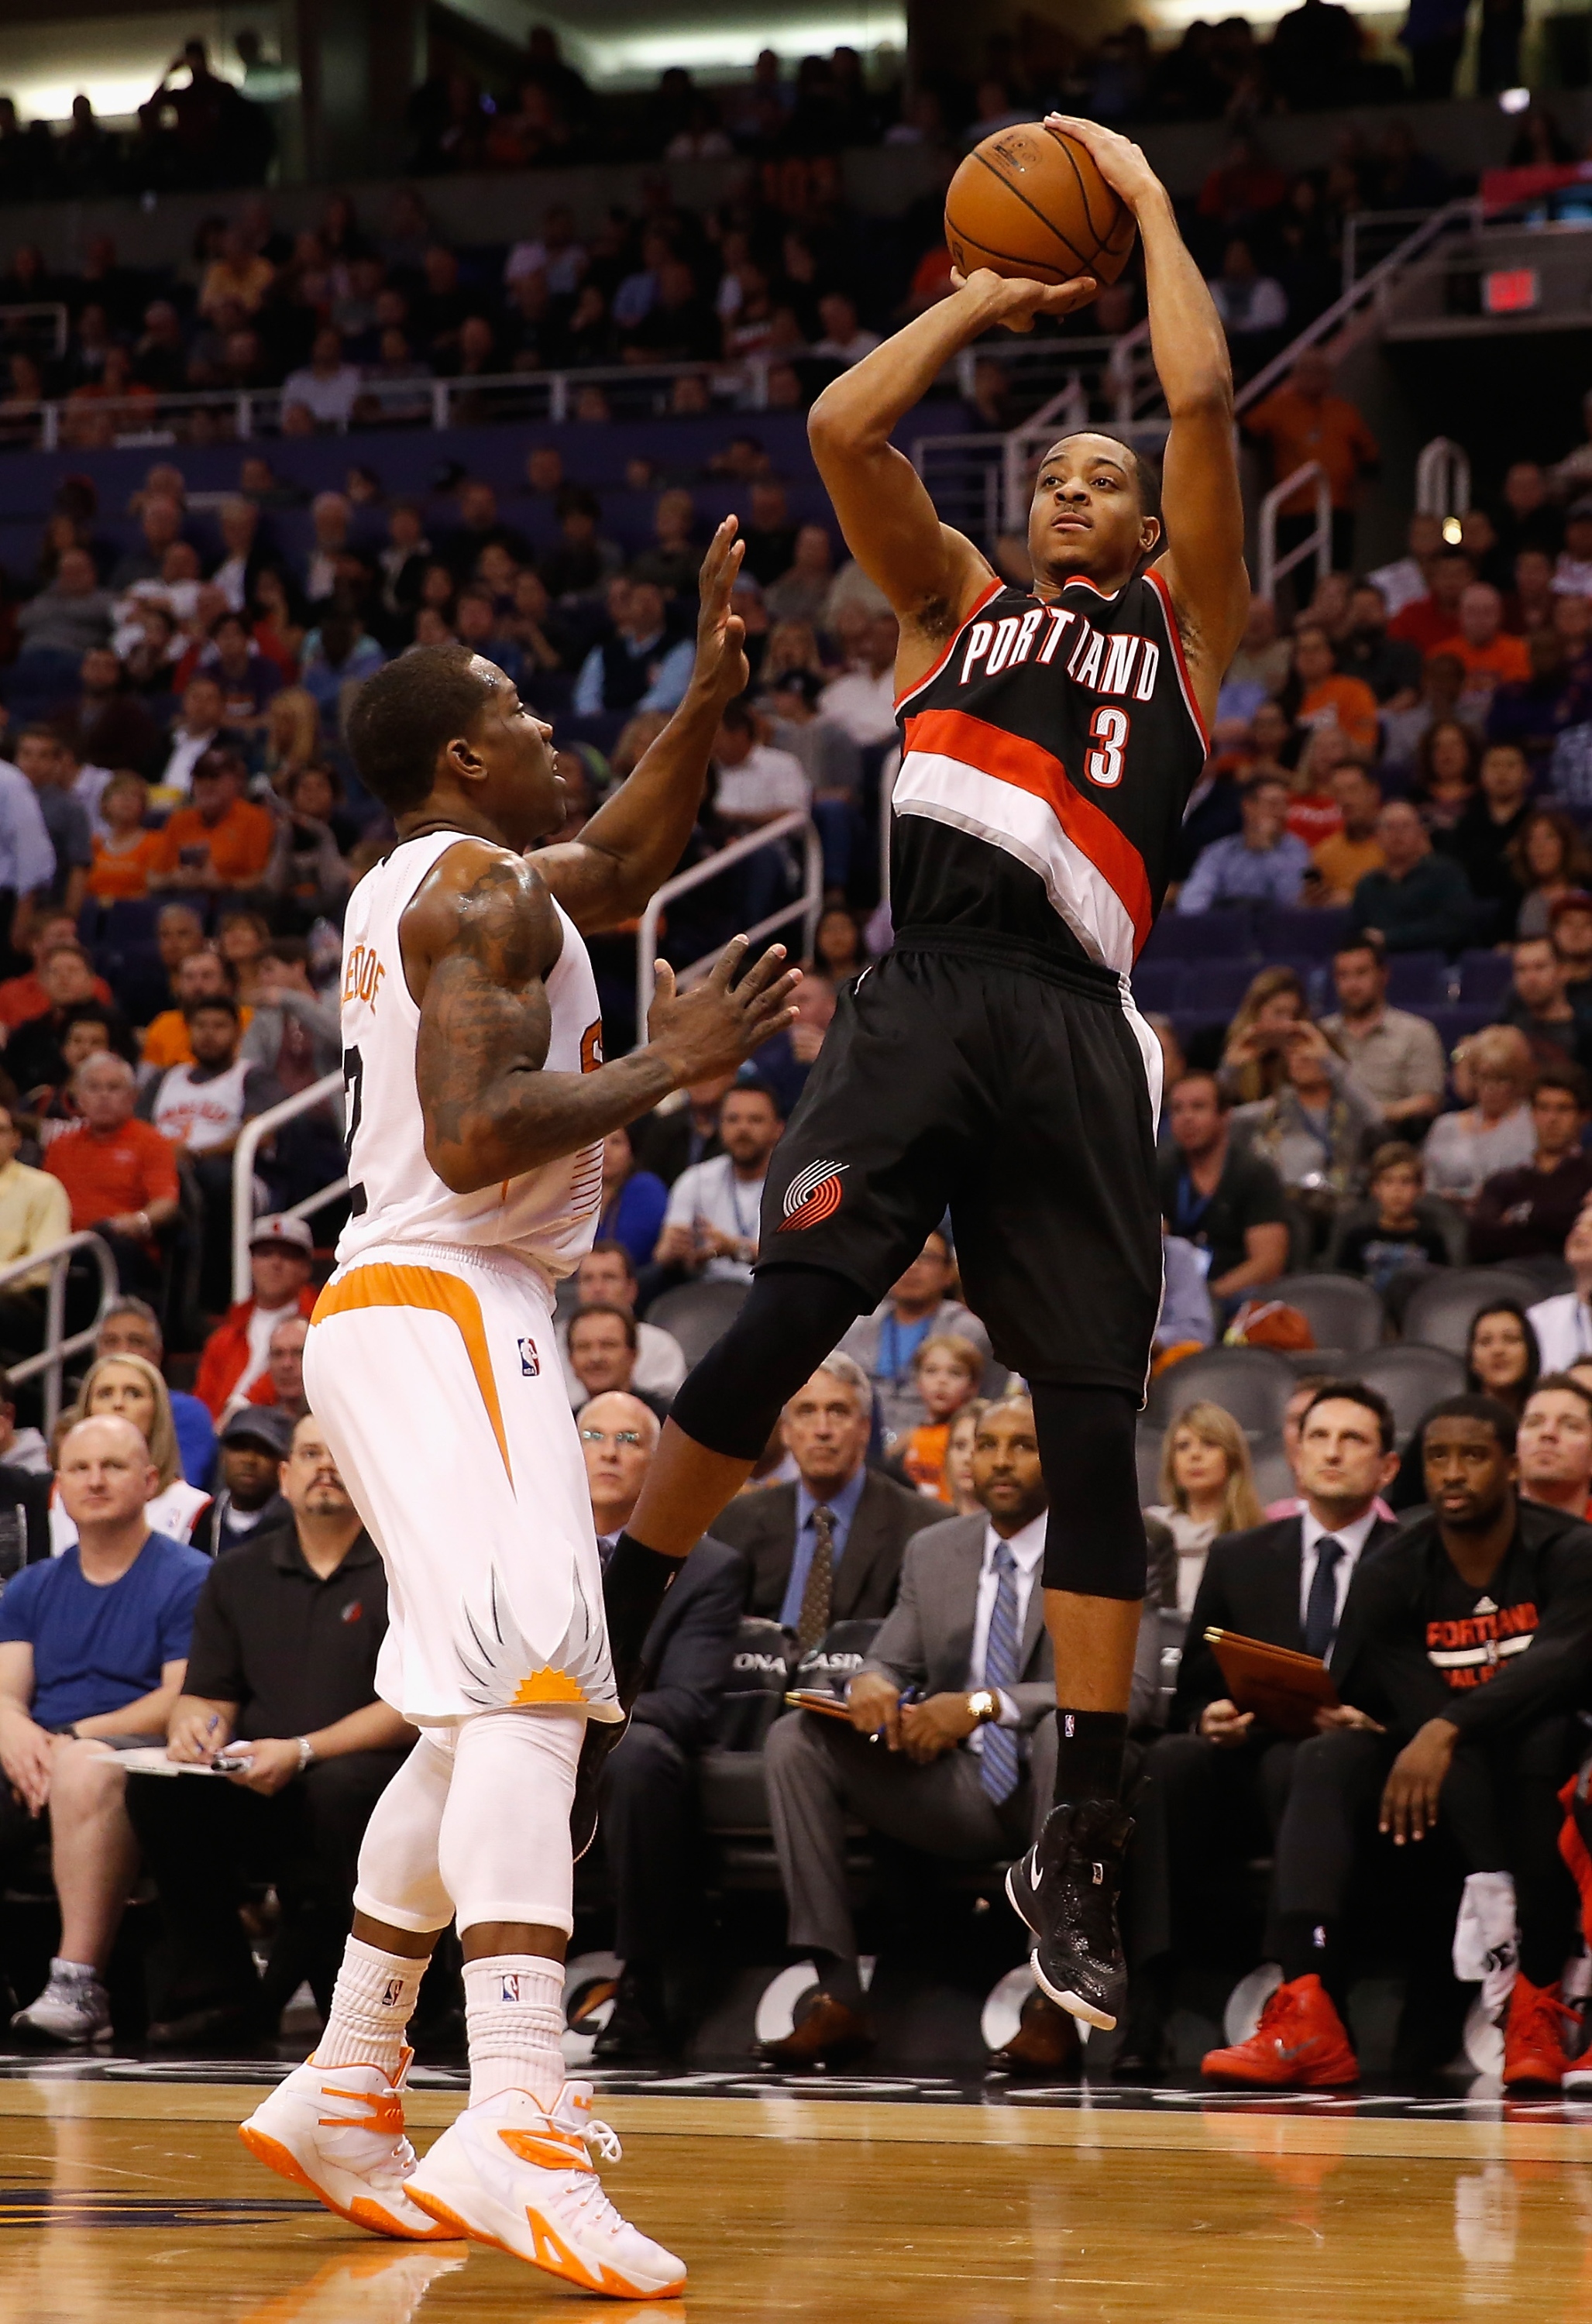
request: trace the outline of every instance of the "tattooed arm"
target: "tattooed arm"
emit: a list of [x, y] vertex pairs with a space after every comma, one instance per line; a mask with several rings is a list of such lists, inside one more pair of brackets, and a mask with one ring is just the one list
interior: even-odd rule
[[544, 982], [559, 956], [563, 934], [547, 886], [534, 865], [486, 842], [465, 842], [448, 851], [403, 916], [400, 938], [407, 981], [421, 1010], [416, 1067], [428, 1161], [453, 1193], [470, 1194], [576, 1151], [637, 1117], [674, 1089], [731, 1069], [794, 1019], [788, 1001], [797, 976], [783, 970], [784, 951], [775, 946], [735, 983], [747, 945], [736, 938], [706, 981], [677, 997], [672, 971], [659, 962], [645, 1048], [587, 1074], [546, 1070], [552, 1016]]
[[641, 912], [656, 890], [676, 867], [700, 810], [711, 749], [722, 710], [749, 682], [742, 622], [731, 612], [731, 596], [745, 553], [732, 516], [721, 524], [701, 567], [696, 658], [690, 685], [677, 709], [622, 786], [587, 824], [576, 841], [539, 850], [529, 858], [559, 903], [584, 933], [608, 930]]

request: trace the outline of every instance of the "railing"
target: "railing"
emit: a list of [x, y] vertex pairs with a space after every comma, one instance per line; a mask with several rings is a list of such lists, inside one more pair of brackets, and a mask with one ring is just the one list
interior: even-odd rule
[[[252, 1295], [250, 1249], [253, 1225], [253, 1186], [254, 1162], [262, 1144], [286, 1122], [344, 1094], [344, 1074], [338, 1069], [271, 1107], [244, 1125], [235, 1148], [233, 1190], [233, 1295], [235, 1301], [247, 1300]], [[307, 1217], [346, 1191], [348, 1181], [345, 1175], [290, 1208], [283, 1215], [293, 1218]]]
[[[105, 1315], [120, 1293], [115, 1262], [108, 1246], [97, 1233], [80, 1231], [0, 1269], [0, 1291], [48, 1267], [44, 1344], [41, 1352], [8, 1366], [8, 1377], [14, 1385], [44, 1373], [44, 1433], [47, 1439], [60, 1413], [62, 1374], [65, 1360], [93, 1347]], [[99, 1270], [100, 1295], [93, 1323], [69, 1337], [65, 1336], [65, 1299], [68, 1272], [72, 1258], [80, 1251], [92, 1253]]]
[[[1274, 602], [1277, 585], [1309, 556], [1315, 556], [1318, 578], [1331, 567], [1331, 504], [1330, 481], [1320, 462], [1305, 463], [1272, 488], [1261, 503], [1258, 523], [1258, 595]], [[1314, 479], [1315, 524], [1311, 533], [1279, 559], [1276, 548], [1277, 520], [1284, 502], [1311, 483]]]
[[[52, 359], [59, 360], [66, 354], [69, 321], [68, 307], [60, 302], [41, 301], [0, 306], [0, 340], [29, 348], [42, 346]], [[46, 332], [34, 332], [27, 327], [37, 321], [48, 326]]]
[[[637, 1047], [646, 1043], [648, 1016], [653, 994], [653, 964], [658, 954], [660, 924], [665, 908], [673, 899], [703, 885], [766, 847], [799, 836], [805, 852], [805, 880], [801, 896], [745, 931], [754, 944], [798, 916], [805, 921], [805, 949], [810, 952], [823, 903], [823, 854], [817, 830], [805, 812], [792, 810], [668, 880], [651, 897], [641, 918], [637, 935]], [[677, 973], [677, 984], [684, 991], [705, 974], [721, 954], [716, 949]]]
[[1445, 518], [1463, 516], [1470, 507], [1471, 470], [1468, 456], [1463, 446], [1440, 435], [1427, 443], [1418, 456], [1415, 470], [1415, 506], [1418, 511]]
[[1348, 295], [1372, 266], [1379, 263], [1409, 238], [1410, 234], [1435, 213], [1431, 206], [1417, 208], [1350, 213], [1343, 224], [1341, 294]]

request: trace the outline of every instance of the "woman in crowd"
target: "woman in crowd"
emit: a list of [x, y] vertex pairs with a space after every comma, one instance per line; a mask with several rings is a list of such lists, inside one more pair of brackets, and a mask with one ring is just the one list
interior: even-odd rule
[[[143, 1434], [159, 1480], [157, 1493], [145, 1505], [144, 1517], [152, 1530], [185, 1544], [211, 1496], [187, 1483], [183, 1476], [166, 1382], [153, 1365], [137, 1355], [127, 1354], [98, 1359], [85, 1376], [77, 1403], [68, 1417], [69, 1425], [95, 1416], [108, 1415], [127, 1419]], [[76, 1543], [78, 1529], [52, 1494], [50, 1516], [52, 1554], [58, 1555]]]
[[1234, 1138], [1272, 1163], [1291, 1194], [1309, 1212], [1323, 1233], [1330, 1230], [1340, 1206], [1365, 1192], [1367, 1158], [1385, 1127], [1380, 1107], [1346, 1061], [1332, 1036], [1303, 1017], [1285, 1034], [1283, 1053], [1285, 1078], [1273, 1097], [1238, 1108], [1232, 1118]]
[[984, 1364], [980, 1351], [971, 1341], [954, 1333], [934, 1333], [922, 1341], [913, 1359], [913, 1377], [927, 1418], [909, 1432], [899, 1456], [906, 1481], [920, 1492], [949, 1504], [952, 1498], [946, 1471], [952, 1423], [956, 1413], [973, 1397], [982, 1379]]
[[1517, 883], [1523, 893], [1514, 927], [1515, 936], [1522, 938], [1545, 936], [1551, 932], [1551, 908], [1563, 894], [1586, 886], [1592, 874], [1592, 851], [1577, 824], [1564, 808], [1547, 806], [1533, 808], [1505, 851]]
[[1434, 722], [1421, 739], [1415, 756], [1414, 791], [1424, 822], [1440, 852], [1449, 852], [1444, 842], [1455, 829], [1476, 792], [1479, 753], [1475, 735], [1456, 718]]
[[1170, 1529], [1178, 1552], [1177, 1609], [1190, 1613], [1209, 1549], [1216, 1536], [1262, 1523], [1264, 1514], [1256, 1490], [1247, 1439], [1238, 1423], [1219, 1405], [1200, 1400], [1178, 1413], [1164, 1440], [1158, 1500], [1144, 1512]]
[[266, 567], [258, 575], [251, 613], [253, 620], [252, 638], [261, 652], [277, 664], [288, 687], [295, 685], [306, 632], [300, 607], [295, 603], [285, 577], [275, 567]]
[[286, 811], [279, 816], [272, 853], [263, 876], [264, 890], [290, 906], [293, 924], [308, 927], [320, 916], [341, 921], [352, 878], [345, 852], [357, 835], [338, 815], [339, 786], [329, 770], [313, 765], [299, 769], [282, 788]]
[[1435, 1120], [1423, 1147], [1427, 1189], [1467, 1209], [1486, 1177], [1501, 1170], [1524, 1167], [1535, 1152], [1535, 1138], [1528, 1099], [1533, 1071], [1532, 1055], [1523, 1034], [1511, 1027], [1486, 1027], [1459, 1045], [1452, 1059], [1456, 1087], [1473, 1101]]
[[241, 1010], [253, 1008], [261, 979], [261, 964], [271, 945], [271, 926], [261, 913], [245, 908], [229, 910], [221, 920], [216, 936], [216, 947], [232, 977], [234, 992]]
[[944, 1465], [947, 1497], [956, 1516], [980, 1515], [983, 1508], [973, 1489], [971, 1459], [980, 1418], [990, 1408], [991, 1400], [976, 1395], [956, 1411], [949, 1425]]
[[124, 770], [114, 775], [101, 794], [99, 813], [106, 833], [92, 836], [93, 861], [87, 885], [89, 894], [101, 903], [143, 899], [148, 894], [151, 874], [157, 868], [161, 850], [161, 834], [143, 826], [149, 803], [149, 787], [138, 774]]
[[1325, 628], [1307, 622], [1295, 633], [1291, 673], [1281, 696], [1282, 707], [1305, 730], [1335, 724], [1346, 733], [1357, 751], [1375, 752], [1377, 742], [1377, 707], [1375, 696], [1362, 679], [1339, 673], [1330, 637]]
[[1470, 1325], [1466, 1355], [1468, 1392], [1490, 1396], [1506, 1405], [1518, 1419], [1541, 1372], [1541, 1357], [1535, 1333], [1523, 1307], [1515, 1300], [1499, 1298], [1479, 1309]]
[[628, 1130], [621, 1127], [609, 1132], [603, 1140], [602, 1208], [596, 1231], [597, 1237], [622, 1242], [637, 1271], [650, 1262], [667, 1204], [667, 1190], [663, 1180], [655, 1174], [639, 1167]]
[[860, 975], [869, 964], [857, 918], [845, 905], [830, 904], [822, 912], [815, 929], [811, 967], [840, 988]]
[[319, 747], [318, 710], [314, 696], [302, 687], [291, 685], [280, 691], [266, 706], [262, 768], [278, 795], [284, 795], [293, 777], [315, 761]]
[[1287, 1080], [1288, 1042], [1298, 1027], [1309, 1020], [1304, 989], [1297, 972], [1283, 965], [1261, 970], [1251, 982], [1232, 1021], [1219, 1074], [1224, 1087], [1236, 1104], [1250, 1104], [1274, 1096]]

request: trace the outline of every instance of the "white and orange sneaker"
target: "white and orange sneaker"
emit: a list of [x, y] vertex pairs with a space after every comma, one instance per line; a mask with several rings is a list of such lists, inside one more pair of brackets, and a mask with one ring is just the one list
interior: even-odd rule
[[408, 2186], [417, 2161], [403, 2127], [403, 2089], [411, 2053], [406, 2052], [396, 2080], [374, 2064], [322, 2067], [309, 2061], [288, 2075], [240, 2127], [239, 2136], [256, 2159], [286, 2178], [307, 2187], [331, 2210], [378, 2235], [438, 2242], [462, 2232], [444, 2227], [410, 2200]]
[[610, 2127], [591, 2118], [592, 2085], [566, 2081], [553, 2109], [545, 2109], [527, 2090], [507, 2090], [465, 2110], [428, 2152], [406, 2186], [412, 2201], [451, 2233], [486, 2242], [586, 2290], [619, 2298], [659, 2300], [682, 2290], [686, 2272], [683, 2262], [626, 2222], [605, 2196], [590, 2150], [612, 2162], [621, 2154], [620, 2142]]

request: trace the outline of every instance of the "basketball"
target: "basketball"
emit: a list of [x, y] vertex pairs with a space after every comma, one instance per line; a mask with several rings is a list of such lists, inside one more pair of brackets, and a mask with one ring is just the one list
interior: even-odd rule
[[983, 140], [960, 164], [948, 189], [944, 220], [946, 240], [955, 267], [964, 277], [978, 268], [1051, 285], [1089, 273], [1103, 284], [1117, 281], [1131, 252], [1136, 228], [1132, 213], [1105, 181], [1087, 148], [1064, 134], [1035, 123], [1010, 126]]

